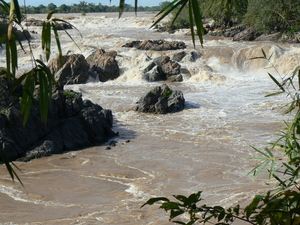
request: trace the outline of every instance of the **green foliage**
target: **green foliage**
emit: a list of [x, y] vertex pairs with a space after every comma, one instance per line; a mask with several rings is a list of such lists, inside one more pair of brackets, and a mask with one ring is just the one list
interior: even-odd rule
[[71, 91], [69, 91], [63, 90], [63, 95], [64, 95], [69, 98], [74, 98], [75, 97], [75, 93]]
[[243, 20], [243, 24], [249, 25], [253, 27], [256, 31], [264, 33], [272, 33], [280, 31], [286, 31], [290, 30], [299, 28], [299, 25], [297, 25], [300, 19], [300, 2], [293, 0], [249, 0], [249, 4], [245, 16]]
[[[190, 28], [192, 39], [194, 45], [195, 47], [195, 36], [197, 35], [202, 46], [203, 42], [203, 40], [204, 30], [202, 20], [202, 15], [200, 10], [199, 5], [197, 0], [174, 0], [171, 2], [166, 6], [156, 15], [158, 18], [152, 25], [151, 27], [153, 27], [166, 17], [172, 12], [176, 12], [172, 19], [170, 26], [172, 26], [176, 20], [183, 10], [183, 9], [188, 8], [188, 11]], [[194, 27], [195, 24], [196, 30]]]
[[[59, 13], [84, 13], [105, 12], [118, 12], [120, 8], [118, 6], [112, 5], [103, 5], [100, 3], [97, 4], [93, 3], [89, 3], [85, 1], [79, 1], [79, 3], [70, 5], [63, 4], [59, 6], [54, 5], [56, 4], [50, 3], [46, 6], [41, 4], [38, 6], [26, 6], [26, 10], [25, 7], [21, 7], [22, 11], [25, 12], [25, 9], [27, 14], [34, 14], [47, 13], [50, 11], [56, 11]], [[134, 6], [127, 4], [124, 3], [123, 11], [126, 12], [144, 11], [151, 12], [155, 12], [159, 11], [164, 3], [164, 1], [162, 5], [161, 2], [158, 6]], [[108, 0], [107, 3], [109, 2]], [[1, 10], [0, 13], [1, 15]]]
[[206, 18], [210, 18], [214, 20], [216, 26], [220, 26], [229, 27], [233, 25], [233, 24], [240, 23], [247, 9], [248, 1], [249, 0], [242, 0], [238, 1], [226, 0], [227, 1], [221, 0], [202, 0], [200, 4], [201, 4], [201, 8], [203, 12], [203, 16]]
[[[9, 4], [3, 0], [0, 0], [0, 5], [1, 13], [3, 13], [3, 18], [6, 18], [6, 26], [1, 26], [0, 39], [0, 48], [5, 44], [6, 52], [6, 68], [3, 70], [8, 81], [8, 82], [12, 83], [11, 91], [14, 91], [19, 85], [23, 84], [23, 89], [21, 97], [21, 109], [20, 111], [23, 116], [23, 125], [25, 126], [28, 120], [33, 100], [33, 96], [38, 84], [39, 90], [38, 89], [40, 104], [40, 114], [42, 121], [46, 122], [48, 114], [49, 108], [51, 105], [53, 83], [55, 82], [54, 77], [50, 70], [42, 61], [35, 59], [31, 51], [29, 51], [33, 59], [33, 68], [28, 72], [18, 77], [16, 75], [18, 67], [18, 57], [17, 44], [19, 44], [23, 50], [21, 41], [14, 31], [15, 24], [21, 28], [22, 17], [20, 8], [17, 0], [12, 0]], [[47, 20], [44, 22], [42, 30], [42, 47], [45, 52], [47, 62], [50, 58], [51, 50], [51, 30], [53, 32], [56, 42], [61, 63], [61, 66], [63, 64], [62, 53], [59, 36], [56, 28], [59, 23], [66, 23], [70, 25], [68, 22], [52, 17], [55, 12], [54, 10], [47, 15]], [[21, 182], [15, 171], [13, 169], [2, 148], [0, 148], [0, 157], [4, 162], [13, 181], [15, 177]], [[50, 3], [48, 8], [57, 8], [54, 4]], [[64, 32], [73, 40], [67, 31]], [[28, 39], [29, 48], [31, 49], [30, 41]]]
[[166, 87], [162, 94], [163, 97], [165, 98], [169, 98], [173, 91], [172, 92], [172, 88], [171, 90], [168, 86], [167, 89]]

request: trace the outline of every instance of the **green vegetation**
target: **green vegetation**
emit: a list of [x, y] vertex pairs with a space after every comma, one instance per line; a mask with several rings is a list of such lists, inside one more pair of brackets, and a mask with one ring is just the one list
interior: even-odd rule
[[[42, 61], [35, 58], [31, 50], [28, 52], [31, 56], [33, 60], [33, 68], [29, 71], [17, 77], [16, 74], [18, 67], [18, 58], [17, 45], [19, 44], [22, 50], [24, 51], [21, 41], [15, 31], [16, 27], [22, 30], [21, 24], [23, 19], [18, 1], [16, 0], [12, 0], [9, 4], [3, 0], [0, 0], [0, 11], [2, 20], [2, 24], [0, 24], [0, 47], [5, 47], [6, 51], [6, 68], [2, 70], [2, 77], [5, 77], [11, 87], [10, 90], [13, 92], [21, 83], [23, 87], [22, 93], [20, 97], [21, 101], [21, 114], [23, 117], [23, 125], [25, 126], [27, 122], [32, 104], [35, 89], [38, 85], [39, 89], [40, 109], [40, 116], [43, 121], [46, 122], [52, 97], [52, 87], [55, 82], [54, 77], [50, 70]], [[62, 64], [62, 52], [58, 32], [56, 27], [61, 23], [66, 23], [72, 25], [67, 22], [53, 17], [54, 11], [53, 11], [48, 14], [45, 22], [43, 23], [41, 40], [43, 49], [45, 53], [47, 62], [49, 60], [51, 52], [51, 30], [56, 42], [60, 60]], [[9, 160], [5, 155], [2, 148], [0, 148], [0, 157], [4, 162], [13, 181], [15, 177], [21, 182], [17, 174], [9, 162]], [[31, 49], [30, 41], [28, 40], [29, 49]], [[66, 32], [72, 40], [72, 37]]]
[[300, 1], [288, 0], [283, 1], [279, 0], [249, 0], [249, 4], [247, 9], [247, 13], [245, 15], [243, 20], [243, 24], [252, 26], [256, 31], [263, 33], [271, 33], [281, 31], [297, 30], [299, 28], [300, 14]]
[[[45, 6], [41, 4], [38, 6], [31, 6], [21, 7], [21, 11], [24, 12], [26, 11], [27, 14], [39, 14], [43, 13], [46, 14], [52, 11], [56, 11], [59, 13], [86, 13], [107, 12], [119, 12], [119, 6], [115, 6], [103, 5], [100, 3], [97, 4], [93, 3], [89, 3], [85, 1], [81, 1], [77, 4], [68, 5], [64, 4], [58, 6], [52, 3], [50, 3], [46, 6]], [[158, 11], [162, 9], [161, 6], [154, 6], [150, 7], [146, 6], [137, 6], [137, 11], [143, 12], [141, 11], [153, 12]], [[126, 12], [134, 12], [136, 8], [132, 6], [124, 3], [124, 7], [123, 11]], [[162, 4], [161, 2], [160, 5]]]
[[163, 97], [165, 98], [169, 98], [173, 91], [171, 91], [173, 90], [168, 87], [166, 87], [162, 94]]
[[75, 93], [71, 91], [69, 91], [63, 90], [63, 95], [69, 98], [74, 98], [75, 97]]
[[[281, 1], [283, 0], [204, 0], [198, 0], [198, 5], [200, 6], [202, 19], [214, 19], [214, 28], [229, 28], [238, 25], [252, 27], [254, 31], [266, 34], [277, 32], [288, 33], [294, 32], [299, 30], [300, 12], [300, 2], [293, 0]], [[190, 15], [189, 5], [184, 1], [177, 0], [172, 2], [174, 4], [180, 2], [177, 8], [171, 11], [171, 21], [165, 24], [173, 29], [190, 27]], [[179, 8], [185, 4], [186, 4], [183, 8]], [[198, 23], [196, 19], [194, 23]]]
[[[260, 156], [253, 158], [259, 160], [258, 165], [249, 174], [256, 176], [264, 170], [268, 170], [269, 176], [277, 181], [277, 185], [266, 193], [255, 196], [249, 205], [242, 210], [239, 205], [226, 209], [220, 206], [197, 205], [201, 200], [201, 191], [188, 196], [174, 195], [175, 201], [170, 201], [167, 197], [150, 198], [143, 206], [159, 203], [161, 208], [170, 213], [170, 221], [179, 224], [192, 224], [196, 222], [222, 224], [230, 224], [235, 221], [240, 220], [250, 224], [262, 225], [267, 224], [275, 225], [280, 224], [300, 224], [300, 195], [299, 190], [300, 154], [300, 97], [299, 93], [300, 87], [300, 67], [297, 67], [289, 77], [278, 80], [272, 75], [268, 74], [280, 90], [272, 95], [285, 94], [290, 98], [290, 102], [286, 104], [287, 110], [284, 112], [292, 115], [292, 121], [283, 123], [285, 126], [277, 140], [263, 150], [252, 147]], [[206, 15], [214, 16], [203, 9], [211, 10], [215, 7], [223, 7], [221, 20], [225, 26], [243, 19], [244, 23], [255, 27], [259, 29], [257, 24], [262, 23], [276, 22], [276, 26], [269, 30], [287, 29], [295, 30], [299, 20], [299, 1], [265, 0], [265, 7], [255, 8], [253, 4], [262, 1], [215, 0], [211, 6], [204, 4], [208, 2], [203, 0], [203, 5], [196, 0], [176, 0], [164, 5], [158, 16], [157, 20], [153, 26], [174, 11], [173, 22], [178, 18], [179, 14], [187, 10], [194, 45], [196, 35], [198, 36], [201, 44], [203, 43], [203, 29], [202, 18]], [[24, 90], [21, 98], [22, 112], [25, 125], [29, 115], [34, 88], [39, 84], [41, 116], [45, 122], [47, 114], [52, 93], [52, 84], [55, 82], [53, 76], [45, 64], [33, 56], [34, 66], [30, 71], [17, 78], [16, 73], [18, 63], [17, 42], [22, 46], [13, 30], [14, 24], [21, 25], [22, 20], [21, 11], [17, 0], [12, 0], [9, 5], [4, 0], [0, 0], [0, 8], [5, 15], [7, 27], [2, 26], [3, 33], [0, 37], [0, 46], [6, 48], [6, 78], [12, 85], [12, 89], [16, 88], [19, 84], [24, 83]], [[59, 54], [62, 59], [59, 37], [55, 25], [60, 22], [67, 22], [52, 17], [53, 11], [48, 16], [43, 26], [42, 39], [42, 47], [45, 51], [47, 61], [50, 57], [51, 41], [51, 31], [53, 31]], [[0, 155], [5, 164], [12, 179], [19, 178], [0, 148]], [[254, 18], [256, 10], [265, 10], [269, 7], [273, 9], [264, 16], [265, 22]], [[79, 13], [85, 12], [89, 4], [78, 4]], [[124, 0], [120, 0], [120, 16], [127, 7]], [[189, 221], [183, 222], [184, 218], [177, 218], [184, 214], [189, 214]], [[58, 7], [50, 3], [45, 9], [52, 10]], [[271, 60], [262, 50], [264, 60]], [[244, 17], [240, 17], [242, 12], [247, 8], [247, 12]], [[168, 96], [171, 92], [167, 91], [164, 95]], [[139, 10], [135, 4], [134, 11]], [[213, 12], [218, 15], [217, 8]], [[68, 9], [63, 5], [64, 11]]]

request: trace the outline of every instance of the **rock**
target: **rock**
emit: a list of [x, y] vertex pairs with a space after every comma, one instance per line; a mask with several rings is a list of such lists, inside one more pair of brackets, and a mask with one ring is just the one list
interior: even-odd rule
[[279, 33], [270, 34], [266, 35], [266, 34], [261, 35], [256, 38], [255, 41], [278, 41], [282, 35], [282, 33], [278, 32]]
[[99, 79], [99, 81], [104, 82], [118, 78], [120, 75], [120, 71], [119, 67], [115, 58], [117, 54], [117, 52], [113, 51], [109, 52], [105, 52], [103, 49], [99, 49], [91, 54], [91, 55], [87, 57], [87, 62], [89, 63], [90, 67], [89, 73], [93, 76], [97, 76]]
[[[24, 161], [28, 161], [32, 159], [46, 156], [71, 150], [76, 150], [106, 142], [111, 138], [119, 134], [112, 131], [113, 119], [112, 112], [88, 100], [83, 101], [81, 94], [71, 91], [68, 92], [63, 90], [63, 86], [55, 86], [53, 92], [52, 107], [49, 111], [47, 123], [42, 122], [39, 115], [39, 109], [38, 105], [32, 107], [28, 121], [25, 127], [23, 127], [23, 119], [20, 115], [20, 103], [16, 97], [15, 101], [6, 105], [0, 112], [0, 143], [6, 155], [12, 160], [18, 159]], [[4, 93], [9, 96], [8, 90], [3, 84], [0, 88], [0, 93]], [[34, 103], [39, 101], [38, 91], [35, 92]]]
[[174, 113], [180, 111], [184, 109], [184, 106], [185, 100], [182, 92], [177, 90], [175, 91], [172, 90], [165, 84], [161, 86], [158, 86], [153, 89], [144, 96], [140, 98], [140, 100], [136, 103], [138, 104], [135, 109], [135, 111], [139, 112], [150, 113], [159, 114]]
[[135, 41], [128, 43], [127, 43], [121, 47], [134, 47], [138, 49], [145, 50], [152, 50], [159, 51], [174, 50], [187, 48], [184, 42], [180, 41], [174, 41], [156, 40], [145, 40], [143, 41]]
[[159, 66], [153, 61], [148, 64], [148, 65], [143, 71], [143, 79], [149, 81], [149, 82], [153, 82], [158, 81], [165, 80], [167, 79], [165, 74], [164, 74]]
[[178, 63], [171, 60], [170, 61], [170, 57], [166, 56], [165, 56], [155, 59], [156, 64], [160, 67], [163, 73], [168, 77], [168, 76], [180, 74], [180, 67], [182, 67]]
[[[45, 21], [39, 20], [37, 20], [33, 18], [29, 18], [29, 20], [28, 18], [25, 24], [25, 26], [43, 26], [44, 22]], [[61, 23], [56, 23], [56, 26], [57, 30], [60, 30], [73, 29], [73, 26], [71, 24], [63, 22], [59, 22]]]
[[20, 41], [29, 40], [31, 39], [31, 36], [28, 30], [24, 30], [20, 31], [21, 30], [15, 30], [15, 32], [18, 36], [20, 40]]
[[53, 74], [54, 74], [56, 80], [62, 84], [81, 84], [85, 83], [88, 79], [89, 75], [89, 66], [84, 56], [80, 54], [73, 54], [75, 55], [71, 55], [63, 56], [63, 62], [64, 62], [63, 66], [60, 65], [60, 61], [58, 56], [57, 58], [51, 60], [48, 64], [48, 66]]
[[59, 23], [57, 23], [56, 26], [57, 30], [62, 30], [73, 29], [73, 26], [71, 24], [63, 22]]
[[42, 26], [44, 22], [45, 21], [39, 20], [37, 20], [33, 18], [30, 18], [26, 20], [25, 25], [26, 26]]
[[171, 60], [179, 62], [186, 56], [186, 54], [183, 50], [182, 52], [175, 53], [172, 58]]
[[233, 37], [238, 34], [242, 32], [244, 29], [243, 27], [237, 26], [235, 27], [231, 27], [231, 28], [226, 30], [223, 34], [224, 37]]
[[151, 82], [155, 81], [168, 80], [174, 81], [173, 76], [176, 75], [180, 74], [180, 70], [181, 66], [176, 62], [169, 59], [171, 58], [167, 56], [163, 56], [155, 59], [149, 63], [147, 67], [143, 70], [143, 79], [144, 79]]
[[253, 31], [253, 29], [252, 28], [248, 28], [242, 31], [243, 32], [238, 33], [233, 37], [233, 41], [252, 41], [260, 35], [258, 32]]

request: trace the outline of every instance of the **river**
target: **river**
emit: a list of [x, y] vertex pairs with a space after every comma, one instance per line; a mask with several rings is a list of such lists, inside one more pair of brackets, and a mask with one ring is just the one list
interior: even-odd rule
[[[63, 53], [80, 53], [87, 56], [96, 48], [117, 51], [117, 60], [122, 72], [118, 79], [104, 83], [94, 82], [78, 85], [69, 85], [64, 88], [81, 92], [84, 98], [113, 111], [114, 119], [114, 130], [120, 134], [115, 140], [118, 144], [107, 151], [108, 144], [38, 159], [26, 163], [14, 162], [22, 170], [18, 173], [25, 187], [16, 182], [12, 182], [4, 166], [0, 165], [0, 201], [1, 209], [0, 224], [95, 224], [162, 225], [171, 224], [166, 213], [157, 206], [139, 207], [151, 197], [165, 196], [171, 198], [175, 194], [187, 195], [202, 190], [203, 203], [228, 207], [237, 204], [245, 205], [255, 194], [261, 193], [269, 188], [265, 183], [267, 176], [263, 174], [254, 180], [246, 175], [257, 163], [247, 158], [256, 155], [250, 144], [260, 149], [276, 139], [275, 134], [280, 127], [279, 120], [286, 119], [282, 117], [280, 108], [285, 100], [285, 96], [263, 97], [277, 90], [268, 75], [268, 71], [278, 78], [278, 74], [270, 66], [275, 66], [281, 75], [289, 74], [299, 63], [299, 46], [295, 44], [287, 44], [267, 42], [233, 42], [228, 38], [205, 37], [203, 49], [197, 42], [195, 50], [186, 30], [179, 31], [174, 34], [159, 33], [149, 28], [154, 19], [151, 13], [138, 13], [137, 18], [131, 13], [126, 13], [119, 20], [116, 14], [76, 14], [56, 15], [63, 17], [77, 27], [82, 36], [74, 29], [69, 31], [80, 49], [62, 33]], [[146, 57], [154, 58], [164, 55], [170, 56], [182, 50], [160, 52], [131, 49], [122, 47], [126, 42], [146, 39], [182, 40], [187, 44], [186, 56], [180, 63], [183, 69], [188, 70], [190, 75], [184, 75], [184, 82], [167, 84], [173, 89], [182, 91], [186, 101], [185, 109], [178, 113], [162, 115], [138, 113], [133, 110], [140, 97], [154, 87], [165, 82], [147, 82], [142, 79], [142, 70], [147, 65]], [[43, 58], [39, 39], [40, 27], [28, 27], [36, 32], [32, 44], [36, 57]], [[25, 71], [31, 63], [29, 57], [20, 52], [20, 72]], [[260, 56], [262, 47], [268, 55], [273, 54], [270, 62], [263, 60], [249, 60], [250, 58]], [[191, 52], [196, 52], [200, 56], [196, 61], [191, 60]], [[1, 49], [0, 65], [5, 63], [4, 53]]]

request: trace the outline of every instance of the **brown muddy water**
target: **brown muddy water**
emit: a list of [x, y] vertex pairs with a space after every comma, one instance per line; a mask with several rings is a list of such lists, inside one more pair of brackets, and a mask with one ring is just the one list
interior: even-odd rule
[[[116, 58], [123, 73], [118, 79], [104, 83], [94, 81], [81, 85], [71, 85], [64, 88], [81, 92], [83, 97], [113, 111], [115, 123], [113, 129], [121, 135], [114, 139], [119, 143], [110, 150], [106, 150], [108, 143], [95, 147], [34, 160], [27, 163], [15, 162], [22, 171], [18, 173], [24, 184], [25, 189], [17, 182], [12, 182], [4, 166], [0, 166], [0, 201], [1, 207], [0, 224], [102, 224], [159, 225], [170, 224], [166, 213], [155, 206], [139, 207], [151, 197], [165, 196], [171, 198], [173, 194], [189, 195], [194, 192], [203, 191], [203, 203], [221, 205], [227, 207], [248, 202], [251, 197], [264, 191], [269, 187], [265, 185], [266, 175], [254, 180], [246, 175], [257, 163], [246, 158], [256, 155], [249, 145], [262, 148], [275, 139], [275, 134], [280, 126], [278, 121], [284, 119], [281, 115], [280, 108], [285, 100], [283, 96], [268, 98], [263, 97], [276, 90], [266, 72], [276, 73], [270, 67], [270, 63], [260, 60], [247, 60], [252, 57], [261, 56], [261, 47], [269, 54], [274, 53], [271, 61], [277, 68], [281, 75], [287, 75], [299, 62], [299, 45], [261, 42], [233, 42], [228, 39], [205, 38], [204, 49], [197, 45], [194, 49], [185, 29], [173, 34], [159, 33], [149, 28], [153, 20], [153, 14], [138, 14], [138, 18], [130, 14], [125, 14], [123, 18], [117, 19], [117, 14], [89, 14], [85, 16], [68, 14], [63, 16], [76, 26], [83, 36], [74, 30], [69, 31], [79, 46], [80, 51], [66, 36], [62, 36], [63, 52], [80, 53], [87, 56], [96, 48], [102, 48], [107, 51], [114, 50], [118, 53]], [[183, 69], [190, 72], [184, 74], [184, 81], [180, 83], [167, 83], [171, 88], [183, 91], [186, 102], [185, 110], [177, 113], [164, 115], [156, 115], [137, 113], [133, 109], [137, 100], [150, 89], [163, 83], [148, 83], [142, 79], [142, 70], [147, 66], [146, 57], [154, 58], [164, 55], [170, 56], [183, 50], [159, 52], [137, 50], [121, 47], [125, 43], [133, 40], [156, 39], [162, 38], [168, 40], [184, 40], [188, 46], [184, 51], [188, 54], [180, 63]], [[44, 58], [39, 41], [40, 27], [28, 27], [37, 32], [32, 42], [36, 57]], [[30, 67], [30, 59], [25, 54], [20, 60], [20, 73]], [[194, 50], [201, 56], [195, 62], [190, 57]], [[0, 64], [4, 64], [4, 53], [2, 49]]]

